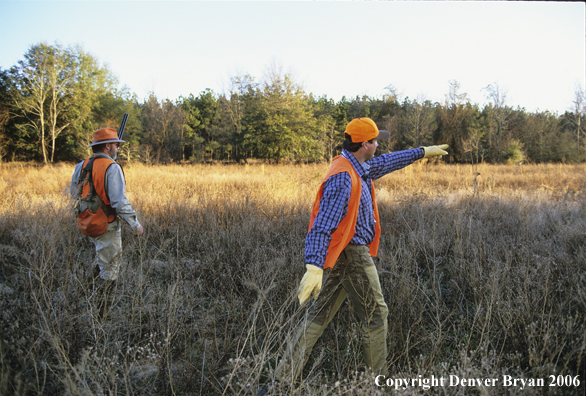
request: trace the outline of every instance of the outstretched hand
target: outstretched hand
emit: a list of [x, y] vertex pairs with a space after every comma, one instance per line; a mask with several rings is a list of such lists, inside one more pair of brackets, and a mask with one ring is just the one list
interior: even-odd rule
[[442, 155], [446, 155], [449, 153], [448, 152], [444, 150], [446, 149], [450, 146], [447, 144], [444, 144], [440, 145], [426, 147], [422, 147], [424, 151], [424, 158], [427, 158], [431, 160], [434, 159], [441, 159]]

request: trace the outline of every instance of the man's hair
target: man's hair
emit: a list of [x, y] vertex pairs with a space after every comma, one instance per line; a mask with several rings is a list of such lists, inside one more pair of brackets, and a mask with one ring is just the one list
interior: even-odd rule
[[[359, 150], [364, 142], [352, 142], [351, 137], [351, 136], [345, 133], [345, 139], [343, 143], [343, 148], [348, 151], [353, 152], [355, 152]], [[372, 139], [367, 142], [371, 143], [375, 140], [373, 139]]]
[[107, 143], [102, 143], [104, 144], [100, 144], [93, 146], [92, 147], [92, 151], [95, 155], [95, 153], [100, 153], [104, 151]]

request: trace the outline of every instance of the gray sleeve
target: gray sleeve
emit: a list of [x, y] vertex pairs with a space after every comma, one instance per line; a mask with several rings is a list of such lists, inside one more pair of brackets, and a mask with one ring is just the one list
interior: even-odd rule
[[118, 164], [112, 164], [107, 170], [105, 184], [106, 192], [111, 205], [116, 210], [116, 214], [129, 224], [132, 229], [136, 230], [140, 224], [137, 219], [135, 211], [132, 207], [125, 194], [125, 181], [124, 176], [120, 167]]
[[75, 166], [73, 175], [72, 176], [70, 187], [70, 195], [72, 199], [76, 199], [78, 191], [78, 183], [81, 172], [82, 167], [83, 165], [83, 161], [82, 161]]

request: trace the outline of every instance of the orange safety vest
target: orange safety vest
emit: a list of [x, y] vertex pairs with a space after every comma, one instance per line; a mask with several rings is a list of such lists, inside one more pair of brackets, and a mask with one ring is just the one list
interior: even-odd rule
[[[109, 212], [114, 214], [108, 215], [108, 223], [112, 222], [116, 219], [116, 215], [114, 211], [110, 206], [110, 202], [105, 190], [105, 184], [106, 172], [109, 166], [115, 163], [114, 161], [108, 158], [98, 157], [95, 158], [93, 163], [92, 178], [95, 190], [98, 195], [104, 204], [108, 206], [110, 210]], [[84, 198], [90, 195], [90, 188], [89, 183], [86, 183], [83, 188], [81, 197]], [[89, 159], [84, 161], [82, 168], [86, 166], [89, 160]]]
[[[362, 187], [361, 179], [349, 160], [340, 155], [334, 159], [331, 167], [322, 182], [314, 203], [308, 233], [313, 226], [314, 221], [319, 211], [319, 206], [323, 193], [324, 184], [329, 177], [344, 172], [350, 174], [352, 187], [346, 216], [340, 222], [337, 228], [331, 235], [331, 241], [328, 247], [328, 251], [324, 265], [324, 269], [333, 267], [341, 253], [350, 242], [354, 236], [357, 219]], [[375, 198], [374, 184], [371, 180], [371, 191], [373, 203], [375, 226], [375, 236], [373, 241], [368, 245], [370, 249], [369, 252], [372, 257], [376, 257], [380, 238], [380, 234], [379, 213]]]

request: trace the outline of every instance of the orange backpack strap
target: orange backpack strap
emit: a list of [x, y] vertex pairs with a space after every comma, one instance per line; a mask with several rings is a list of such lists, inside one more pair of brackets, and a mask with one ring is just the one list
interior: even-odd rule
[[79, 181], [78, 185], [81, 186], [82, 190], [81, 195], [83, 192], [84, 184], [88, 183], [89, 187], [89, 191], [87, 195], [91, 196], [95, 193], [95, 189], [92, 176], [93, 164], [95, 157], [92, 156], [89, 160], [86, 160], [82, 166], [82, 169], [80, 173]]
[[104, 174], [109, 166], [114, 163], [106, 154], [97, 153], [87, 160], [85, 161], [81, 171], [79, 180], [80, 192], [79, 194], [80, 198], [84, 198], [88, 199], [95, 195], [99, 197], [102, 202], [101, 208], [108, 217], [109, 222], [114, 221], [116, 214], [115, 210], [110, 206], [104, 188], [100, 187], [99, 192], [94, 183], [94, 161], [101, 158], [110, 160], [111, 162], [104, 170]]

